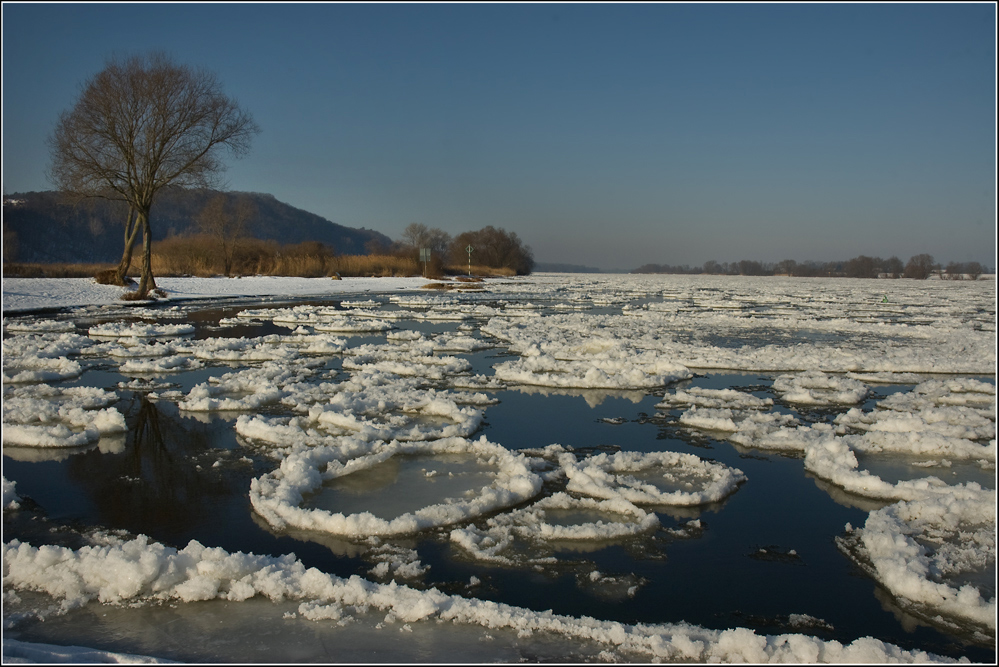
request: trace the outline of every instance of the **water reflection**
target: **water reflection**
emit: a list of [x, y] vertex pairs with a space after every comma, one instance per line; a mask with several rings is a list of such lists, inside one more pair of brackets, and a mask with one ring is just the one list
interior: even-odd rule
[[255, 525], [263, 531], [277, 538], [286, 537], [302, 542], [311, 542], [325, 547], [333, 554], [340, 557], [355, 558], [361, 557], [371, 549], [369, 545], [349, 540], [330, 533], [293, 528], [276, 529], [267, 521], [254, 512], [251, 512], [251, 519]]
[[843, 488], [816, 476], [805, 470], [805, 477], [813, 480], [817, 488], [823, 491], [837, 504], [847, 508], [858, 509], [868, 513], [876, 511], [894, 503], [896, 501], [865, 497], [848, 492]]
[[3, 449], [3, 455], [14, 461], [25, 462], [43, 462], [47, 461], [56, 462], [64, 461], [72, 457], [98, 448], [98, 444], [91, 444], [80, 447], [53, 447], [49, 448], [14, 446], [4, 444]]
[[609, 399], [622, 399], [627, 400], [634, 404], [639, 404], [648, 396], [647, 392], [634, 390], [592, 389], [564, 388], [557, 388], [529, 385], [515, 385], [507, 387], [511, 391], [516, 391], [531, 397], [535, 395], [546, 397], [554, 396], [581, 397], [590, 408], [596, 408]]

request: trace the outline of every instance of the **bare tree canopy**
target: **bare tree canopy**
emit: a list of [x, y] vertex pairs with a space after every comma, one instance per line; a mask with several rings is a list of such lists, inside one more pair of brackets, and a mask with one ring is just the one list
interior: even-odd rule
[[61, 115], [50, 141], [52, 156], [50, 178], [61, 191], [84, 197], [100, 197], [125, 201], [133, 209], [137, 224], [142, 227], [144, 243], [142, 277], [135, 298], [144, 298], [155, 286], [150, 264], [152, 238], [148, 217], [156, 193], [165, 186], [208, 187], [216, 184], [225, 168], [225, 156], [240, 156], [249, 151], [251, 139], [260, 131], [252, 119], [234, 100], [226, 96], [218, 79], [208, 71], [175, 64], [162, 53], [111, 59], [104, 69], [86, 83], [74, 107]]

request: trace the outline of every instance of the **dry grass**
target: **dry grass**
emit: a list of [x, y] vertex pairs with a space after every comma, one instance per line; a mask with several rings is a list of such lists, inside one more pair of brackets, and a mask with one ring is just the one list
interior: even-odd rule
[[471, 272], [472, 276], [468, 276], [469, 270], [467, 266], [456, 265], [447, 268], [447, 273], [456, 277], [454, 279], [481, 279], [481, 277], [511, 277], [517, 275], [514, 269], [502, 267], [496, 268], [479, 265], [471, 265]]
[[102, 271], [114, 271], [118, 265], [81, 263], [80, 264], [62, 263], [4, 263], [3, 268], [3, 276], [8, 277], [70, 278], [91, 278]]
[[417, 261], [411, 258], [392, 255], [353, 255], [336, 257], [334, 264], [336, 272], [343, 277], [384, 277], [417, 276], [422, 275], [422, 270]]
[[[335, 256], [329, 248], [314, 242], [283, 246], [274, 241], [242, 239], [233, 253], [232, 272], [234, 276], [249, 275], [312, 277], [416, 277], [424, 275], [424, 265], [410, 256], [388, 254]], [[172, 237], [154, 243], [151, 261], [154, 276], [163, 277], [193, 276], [208, 277], [223, 275], [225, 269], [220, 248], [216, 240], [208, 236]], [[93, 277], [98, 274], [114, 271], [116, 264], [42, 264], [8, 263], [3, 265], [3, 275], [10, 277]], [[508, 277], [516, 275], [512, 269], [471, 266], [473, 276], [467, 276], [468, 266], [441, 266], [429, 265], [427, 277], [434, 280], [452, 279], [458, 283], [441, 283], [437, 289], [473, 289], [472, 283], [481, 282], [483, 277]], [[134, 258], [129, 276], [139, 276], [139, 260]]]

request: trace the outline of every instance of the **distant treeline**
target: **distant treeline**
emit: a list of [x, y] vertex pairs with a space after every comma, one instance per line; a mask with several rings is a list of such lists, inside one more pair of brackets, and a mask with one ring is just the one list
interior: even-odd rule
[[951, 262], [944, 267], [934, 261], [933, 255], [921, 254], [913, 257], [905, 264], [896, 256], [886, 259], [861, 255], [850, 260], [825, 262], [785, 260], [775, 263], [762, 263], [757, 261], [743, 260], [724, 264], [711, 260], [698, 267], [647, 264], [635, 269], [632, 273], [735, 275], [758, 276], [835, 277], [870, 278], [898, 278], [925, 279], [935, 275], [945, 279], [977, 279], [982, 275], [990, 272], [988, 268], [977, 262]]

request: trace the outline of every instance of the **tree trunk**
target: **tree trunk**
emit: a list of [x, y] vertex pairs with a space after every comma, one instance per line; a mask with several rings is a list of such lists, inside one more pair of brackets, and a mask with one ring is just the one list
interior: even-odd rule
[[139, 228], [137, 217], [134, 214], [134, 208], [130, 207], [125, 224], [124, 237], [124, 248], [122, 258], [117, 268], [117, 273], [119, 284], [124, 285], [126, 284], [128, 270], [130, 269], [134, 245], [136, 240]]
[[144, 210], [140, 209], [137, 213], [137, 219], [141, 224], [143, 232], [143, 250], [140, 282], [134, 298], [141, 300], [147, 299], [150, 291], [156, 289], [156, 286], [151, 267], [151, 246], [152, 242], [151, 227], [149, 221], [149, 207]]

